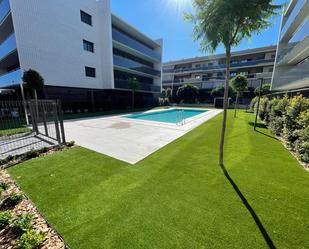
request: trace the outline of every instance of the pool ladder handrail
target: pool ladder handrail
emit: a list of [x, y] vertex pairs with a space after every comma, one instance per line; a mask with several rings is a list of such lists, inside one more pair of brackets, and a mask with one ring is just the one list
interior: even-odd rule
[[185, 119], [184, 110], [177, 110], [177, 125], [183, 126], [185, 123]]

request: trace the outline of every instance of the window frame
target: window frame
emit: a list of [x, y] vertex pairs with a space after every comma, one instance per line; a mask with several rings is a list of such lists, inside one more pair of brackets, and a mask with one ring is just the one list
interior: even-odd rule
[[[85, 76], [91, 78], [96, 78], [96, 68], [87, 66], [85, 66]], [[89, 74], [89, 70], [93, 70], [92, 73]]]
[[84, 51], [91, 52], [91, 53], [95, 53], [94, 43], [87, 40], [83, 39], [83, 47]]
[[[82, 10], [80, 10], [80, 14], [81, 22], [82, 22], [90, 26], [94, 26], [91, 24], [93, 24], [92, 15], [91, 15], [86, 12]], [[91, 20], [89, 21], [85, 20], [88, 18]]]

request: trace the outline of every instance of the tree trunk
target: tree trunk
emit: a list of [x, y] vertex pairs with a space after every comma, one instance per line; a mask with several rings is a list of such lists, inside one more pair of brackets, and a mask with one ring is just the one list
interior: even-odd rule
[[237, 115], [236, 116], [237, 112], [239, 97], [239, 92], [237, 92], [235, 104], [234, 110], [235, 108], [234, 117], [235, 119]]
[[222, 124], [221, 136], [220, 141], [220, 152], [219, 161], [220, 165], [224, 165], [224, 145], [226, 126], [227, 119], [228, 99], [229, 90], [230, 70], [231, 52], [231, 48], [227, 46], [226, 51], [226, 78], [224, 94], [224, 104], [223, 108], [224, 108]]

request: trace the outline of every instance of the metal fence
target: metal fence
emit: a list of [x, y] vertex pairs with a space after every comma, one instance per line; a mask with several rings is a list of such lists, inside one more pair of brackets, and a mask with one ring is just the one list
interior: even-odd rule
[[60, 102], [53, 100], [31, 100], [26, 102], [20, 101], [0, 101], [0, 159], [4, 159], [10, 156], [14, 156], [23, 154], [33, 150], [56, 146], [65, 143], [65, 134], [63, 122], [63, 115]]

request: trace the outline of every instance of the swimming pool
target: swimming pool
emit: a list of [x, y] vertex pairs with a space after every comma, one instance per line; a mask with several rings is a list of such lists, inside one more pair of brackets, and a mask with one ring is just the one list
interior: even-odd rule
[[203, 110], [183, 109], [174, 109], [170, 110], [165, 110], [153, 112], [137, 114], [126, 116], [126, 118], [134, 119], [139, 120], [143, 120], [159, 122], [171, 123], [176, 124], [180, 123], [185, 120], [201, 114], [204, 113], [208, 112], [208, 110]]

